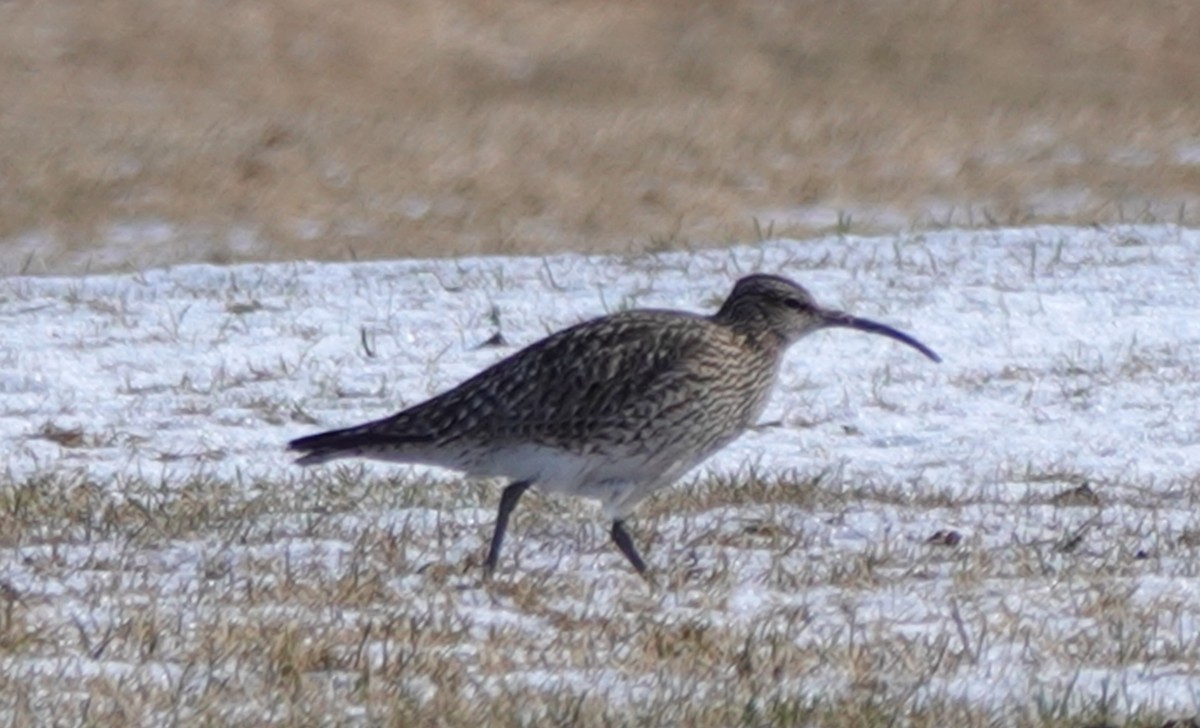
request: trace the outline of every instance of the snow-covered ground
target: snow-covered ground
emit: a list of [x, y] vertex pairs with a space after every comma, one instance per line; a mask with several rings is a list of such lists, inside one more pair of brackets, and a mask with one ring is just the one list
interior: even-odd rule
[[[340, 611], [324, 625], [435, 605], [468, 625], [454, 655], [479, 691], [518, 682], [538, 690], [578, 690], [644, 703], [666, 677], [634, 666], [619, 645], [576, 659], [548, 660], [545, 645], [586, 632], [586, 614], [672, 625], [693, 620], [749, 641], [782, 641], [810, 659], [775, 672], [773, 687], [814, 696], [872, 688], [910, 701], [962, 700], [1007, 711], [1044, 711], [1052, 704], [1192, 714], [1200, 702], [1200, 232], [1171, 226], [947, 231], [892, 237], [771, 241], [727, 249], [638, 257], [588, 256], [172, 267], [130, 275], [0, 279], [0, 432], [7, 472], [1, 491], [0, 581], [26, 632], [60, 636], [0, 650], [0, 670], [51, 705], [65, 675], [126, 674], [188, 694], [195, 651], [188, 622], [237, 608], [197, 598], [213, 572], [252, 575], [259, 561], [303, 563], [334, 580], [347, 572], [365, 528], [409, 535], [398, 556], [382, 557], [387, 586], [369, 609]], [[552, 330], [631, 305], [711, 311], [741, 274], [775, 272], [802, 282], [820, 302], [897, 326], [943, 355], [940, 366], [885, 338], [838, 330], [813, 335], [791, 350], [764, 423], [643, 510], [632, 529], [654, 569], [675, 576], [653, 591], [633, 578], [592, 510], [531, 499], [521, 509], [554, 515], [511, 531], [499, 581], [575, 579], [537, 605], [480, 583], [476, 568], [458, 569], [482, 552], [499, 490], [460, 483], [449, 474], [376, 464], [299, 472], [282, 446], [291, 437], [384, 415], [436, 393]], [[236, 541], [196, 528], [159, 536], [96, 525], [55, 535], [56, 518], [18, 501], [45, 487], [63, 504], [85, 484], [88, 508], [178, 507], [199, 478], [240, 506], [251, 538]], [[146, 600], [157, 604], [160, 652], [145, 660], [96, 654], [82, 624], [102, 633]], [[354, 478], [379, 485], [316, 539], [295, 522], [323, 509], [285, 505]], [[513, 655], [502, 671], [484, 656], [495, 629], [511, 629]], [[394, 679], [427, 699], [438, 691], [427, 674]], [[688, 691], [717, 691], [726, 668], [714, 667]], [[735, 492], [750, 479], [766, 480], [767, 504]], [[852, 659], [863, 646], [881, 657], [866, 667]], [[454, 567], [456, 576], [430, 577], [430, 567]], [[688, 580], [708, 568], [715, 582]]]

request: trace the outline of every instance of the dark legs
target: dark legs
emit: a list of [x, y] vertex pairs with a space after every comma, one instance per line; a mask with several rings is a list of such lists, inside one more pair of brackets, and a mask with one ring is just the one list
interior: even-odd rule
[[509, 485], [503, 490], [492, 538], [485, 566], [485, 575], [489, 576], [495, 571], [510, 515], [522, 495], [532, 485], [532, 481], [518, 481]]
[[633, 543], [632, 539], [622, 520], [614, 520], [610, 532], [612, 539], [640, 575], [645, 576], [647, 568]]
[[[531, 487], [533, 481], [516, 481], [503, 489], [488, 555], [485, 564], [485, 577], [490, 577], [496, 567], [510, 516], [522, 495]], [[647, 568], [632, 540], [623, 520], [613, 520], [610, 533], [612, 539], [637, 572], [644, 577], [647, 576]]]

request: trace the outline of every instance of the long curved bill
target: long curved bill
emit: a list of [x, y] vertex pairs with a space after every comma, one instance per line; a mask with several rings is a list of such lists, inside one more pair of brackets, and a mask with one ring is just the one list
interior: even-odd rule
[[919, 351], [934, 362], [942, 362], [941, 357], [924, 344], [907, 334], [884, 324], [867, 319], [859, 318], [843, 312], [826, 312], [824, 316], [825, 326], [847, 328], [888, 337], [903, 343]]

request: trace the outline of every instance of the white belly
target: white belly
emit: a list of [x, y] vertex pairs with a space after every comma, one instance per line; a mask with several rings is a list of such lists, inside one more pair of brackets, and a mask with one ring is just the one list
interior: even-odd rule
[[588, 498], [599, 501], [610, 518], [625, 517], [636, 504], [659, 488], [669, 486], [700, 460], [675, 460], [667, 462], [651, 457], [612, 458], [601, 455], [579, 455], [539, 445], [524, 445], [507, 450], [489, 459], [486, 470], [475, 474], [506, 477], [514, 481], [529, 480], [541, 491]]

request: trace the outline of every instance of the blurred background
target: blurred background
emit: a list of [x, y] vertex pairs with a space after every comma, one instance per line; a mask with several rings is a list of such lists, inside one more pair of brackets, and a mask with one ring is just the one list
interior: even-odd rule
[[120, 270], [185, 261], [328, 259], [565, 251], [629, 252], [750, 242], [762, 236], [1060, 222], [1163, 221], [1196, 224], [1200, 208], [1200, 6], [1189, 0], [838, 0], [701, 2], [578, 0], [2, 0], [0, 18], [0, 273]]

